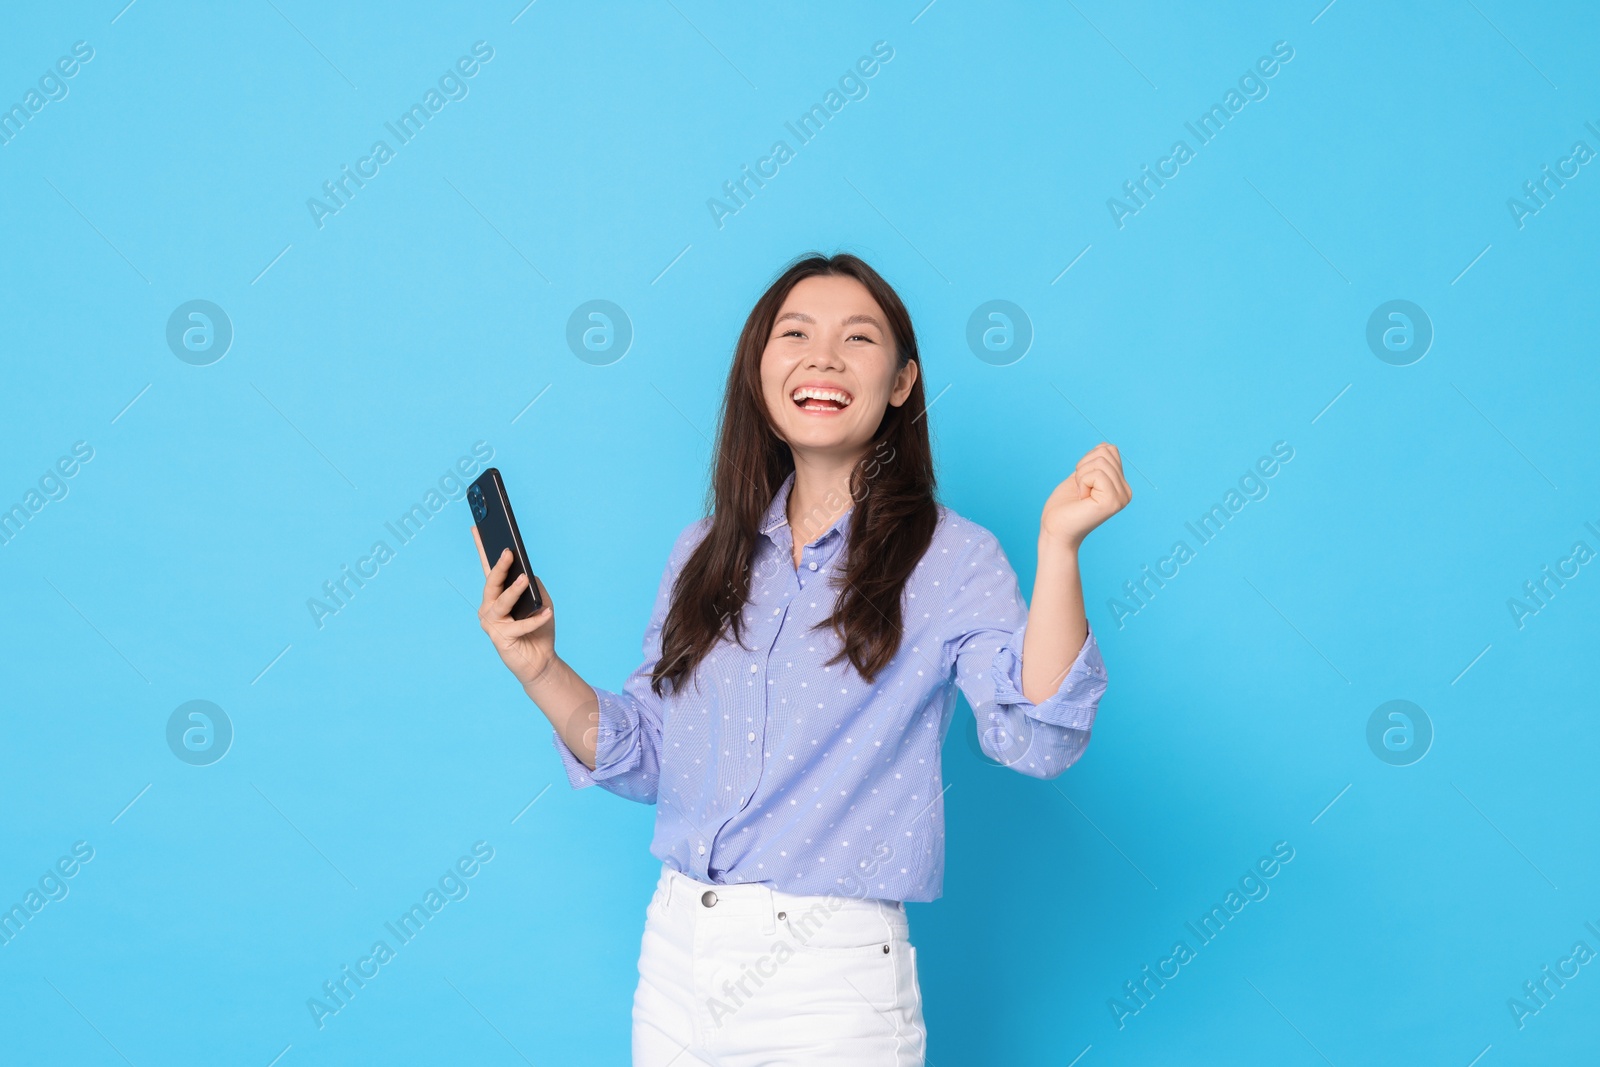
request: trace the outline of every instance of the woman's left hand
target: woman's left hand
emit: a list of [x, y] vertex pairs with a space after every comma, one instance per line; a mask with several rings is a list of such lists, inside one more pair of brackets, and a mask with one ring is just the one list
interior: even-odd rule
[[1123, 474], [1119, 451], [1114, 445], [1102, 442], [1084, 456], [1078, 463], [1073, 474], [1057, 486], [1045, 503], [1041, 519], [1041, 536], [1075, 549], [1091, 531], [1130, 502], [1132, 494]]

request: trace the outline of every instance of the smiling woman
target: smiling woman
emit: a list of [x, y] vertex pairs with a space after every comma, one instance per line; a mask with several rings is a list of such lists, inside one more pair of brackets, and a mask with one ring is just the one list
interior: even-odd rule
[[[554, 652], [554, 604], [523, 620], [509, 616], [527, 576], [506, 584], [510, 559], [482, 560], [486, 578], [479, 618], [504, 662], [555, 728], [553, 743], [574, 789], [597, 785], [624, 798], [658, 806], [651, 852], [663, 865], [647, 911], [632, 1015], [634, 1067], [780, 1062], [921, 1066], [926, 1044], [915, 946], [910, 943], [905, 904], [941, 896], [944, 861], [941, 753], [960, 689], [972, 707], [986, 752], [1022, 775], [1055, 779], [1084, 753], [1106, 683], [1106, 669], [1084, 616], [1077, 545], [1130, 498], [1114, 445], [1094, 447], [1046, 500], [1040, 519], [1038, 577], [1030, 610], [996, 537], [937, 501], [919, 351], [906, 305], [885, 280], [857, 256], [802, 256], [777, 277], [746, 317], [726, 383], [711, 481], [715, 510], [683, 529], [668, 557], [643, 642], [644, 661], [616, 692], [591, 686]], [[995, 736], [1030, 738], [1024, 751], [994, 753]], [[801, 917], [831, 915], [819, 932]]]
[[[740, 612], [750, 591], [747, 579], [730, 590], [726, 578], [751, 557], [761, 536], [755, 520], [768, 510], [781, 483], [794, 473], [787, 517], [820, 516], [819, 532], [835, 522], [852, 504], [851, 553], [841, 575], [844, 589], [833, 622], [855, 670], [870, 680], [896, 652], [903, 587], [932, 540], [938, 521], [932, 453], [922, 415], [925, 405], [917, 343], [908, 312], [893, 289], [857, 256], [803, 258], [772, 286], [753, 309], [740, 338], [727, 384], [718, 445], [719, 464], [713, 476], [717, 510], [703, 547], [688, 562], [664, 634], [663, 665], [651, 682], [655, 692], [685, 679], [718, 640], [731, 619], [735, 641], [742, 639]], [[861, 457], [886, 445], [895, 462], [881, 465], [870, 485]], [[805, 541], [793, 537], [790, 551], [798, 567]]]

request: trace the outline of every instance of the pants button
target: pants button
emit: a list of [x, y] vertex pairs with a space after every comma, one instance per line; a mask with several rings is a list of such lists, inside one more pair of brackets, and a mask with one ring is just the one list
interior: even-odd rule
[[707, 890], [702, 896], [702, 903], [705, 907], [709, 908], [715, 905], [717, 901], [717, 896], [714, 891]]

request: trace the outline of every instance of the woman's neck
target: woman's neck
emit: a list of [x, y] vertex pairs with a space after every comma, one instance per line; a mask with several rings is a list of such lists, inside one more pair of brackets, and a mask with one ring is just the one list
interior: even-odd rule
[[795, 477], [788, 500], [787, 516], [791, 530], [795, 555], [798, 559], [803, 546], [819, 536], [853, 505], [850, 482], [855, 460], [836, 460], [798, 456], [795, 456]]

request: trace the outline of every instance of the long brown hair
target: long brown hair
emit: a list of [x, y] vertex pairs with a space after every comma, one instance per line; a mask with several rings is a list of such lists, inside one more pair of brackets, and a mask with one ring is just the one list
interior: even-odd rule
[[803, 279], [823, 275], [849, 276], [864, 285], [887, 317], [900, 368], [917, 359], [919, 372], [903, 405], [889, 407], [851, 476], [852, 512], [844, 571], [835, 568], [834, 586], [839, 590], [832, 615], [817, 626], [831, 626], [844, 647], [827, 664], [846, 658], [869, 684], [898, 652], [903, 628], [902, 595], [906, 582], [930, 544], [938, 521], [934, 474], [919, 353], [910, 316], [895, 290], [870, 266], [849, 252], [826, 256], [812, 252], [795, 259], [768, 288], [750, 312], [737, 343], [723, 398], [711, 492], [711, 526], [678, 575], [662, 633], [661, 652], [652, 677], [652, 689], [659, 696], [667, 682], [677, 689], [728, 630], [742, 646], [743, 609], [749, 597], [751, 564], [761, 539], [760, 522], [794, 464], [790, 446], [776, 433], [762, 393], [760, 364], [777, 315], [793, 287]]

